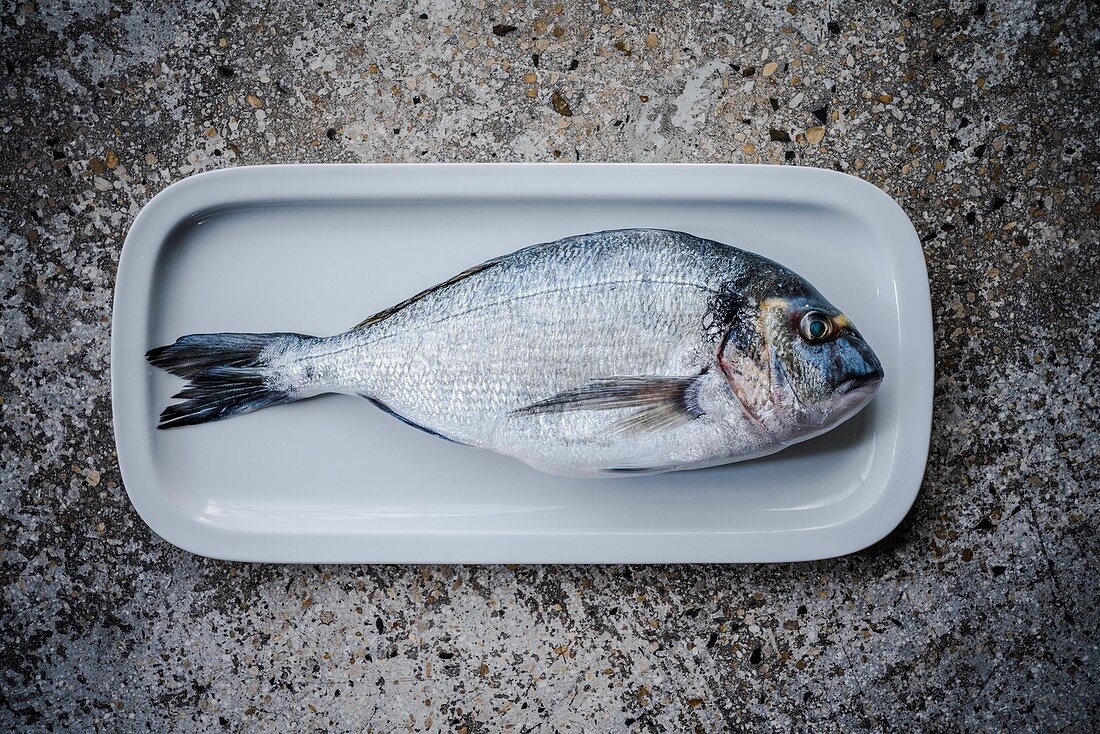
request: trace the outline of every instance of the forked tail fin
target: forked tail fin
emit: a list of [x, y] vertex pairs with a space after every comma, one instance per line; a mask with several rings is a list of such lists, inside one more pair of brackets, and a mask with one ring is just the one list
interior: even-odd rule
[[292, 381], [286, 380], [278, 366], [289, 354], [317, 341], [317, 337], [288, 333], [253, 334], [239, 333], [217, 333], [213, 334], [194, 334], [181, 337], [173, 344], [151, 350], [145, 355], [151, 364], [188, 380], [188, 385], [173, 398], [184, 401], [170, 405], [162, 412], [158, 428], [164, 429], [210, 422], [297, 400], [306, 396], [296, 391]]

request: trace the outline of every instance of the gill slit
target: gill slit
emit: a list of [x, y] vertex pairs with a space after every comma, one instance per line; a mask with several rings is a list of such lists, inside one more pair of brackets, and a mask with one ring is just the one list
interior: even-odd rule
[[[730, 337], [731, 330], [727, 330], [726, 336], [721, 341], [717, 356], [717, 360], [722, 371], [726, 375], [728, 384], [731, 392], [735, 397], [743, 412], [761, 431], [764, 435], [780, 443], [750, 407], [743, 396], [735, 379], [740, 376], [724, 358], [725, 347]], [[765, 340], [764, 347], [767, 352], [769, 368], [769, 395], [772, 395], [771, 357], [770, 346]]]

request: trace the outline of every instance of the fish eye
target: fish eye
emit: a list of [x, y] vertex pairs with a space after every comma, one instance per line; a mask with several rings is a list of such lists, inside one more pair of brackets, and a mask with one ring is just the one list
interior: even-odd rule
[[810, 344], [818, 344], [828, 341], [838, 335], [833, 319], [824, 313], [817, 311], [810, 311], [803, 316], [799, 324], [799, 330], [803, 339]]

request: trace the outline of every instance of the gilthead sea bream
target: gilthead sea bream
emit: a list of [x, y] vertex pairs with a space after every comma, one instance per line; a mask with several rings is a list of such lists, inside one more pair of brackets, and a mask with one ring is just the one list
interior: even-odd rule
[[148, 353], [149, 362], [190, 381], [161, 415], [160, 429], [199, 424], [332, 392], [360, 396], [404, 422], [442, 438], [512, 456], [546, 472], [576, 477], [658, 472], [721, 464], [762, 456], [828, 431], [860, 410], [873, 396], [884, 376], [879, 360], [847, 317], [798, 274], [760, 255], [681, 232], [630, 228], [586, 234], [526, 248], [479, 265], [375, 315], [342, 334], [325, 338], [288, 333], [248, 334], [192, 334]]

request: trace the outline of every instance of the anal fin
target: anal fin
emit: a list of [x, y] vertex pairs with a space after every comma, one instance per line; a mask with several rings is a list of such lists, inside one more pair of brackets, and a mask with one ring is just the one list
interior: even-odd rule
[[415, 422], [398, 413], [388, 405], [382, 401], [367, 395], [361, 395], [368, 401], [385, 413], [393, 417], [409, 426], [441, 439], [454, 443], [461, 443], [439, 432]]

